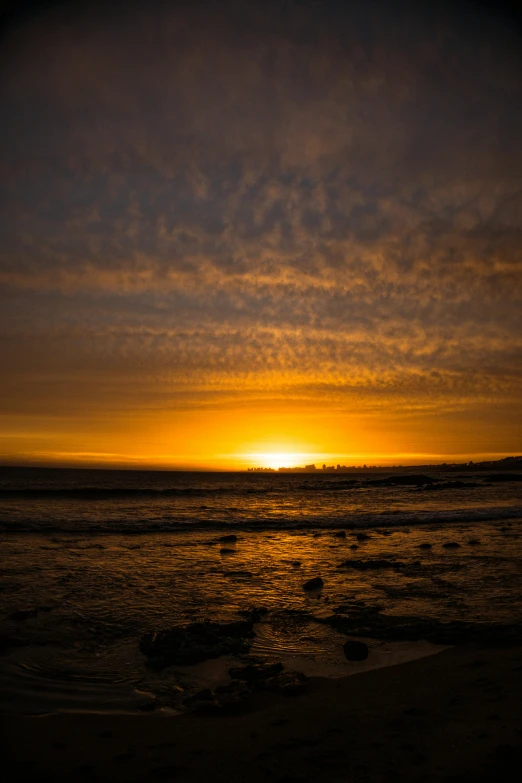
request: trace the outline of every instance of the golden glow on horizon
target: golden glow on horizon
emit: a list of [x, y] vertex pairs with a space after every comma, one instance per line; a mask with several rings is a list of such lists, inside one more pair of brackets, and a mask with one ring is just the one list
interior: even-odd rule
[[[257, 405], [229, 408], [225, 405], [183, 410], [158, 411], [130, 417], [126, 411], [116, 411], [113, 416], [83, 417], [54, 416], [0, 417], [0, 461], [4, 464], [16, 464], [173, 470], [224, 470], [239, 471], [257, 467], [303, 467], [308, 464], [353, 466], [426, 464], [475, 461], [499, 458], [520, 452], [518, 429], [510, 419], [510, 439], [508, 443], [495, 418], [479, 426], [465, 418], [453, 421], [451, 430], [441, 426], [440, 416], [423, 415], [420, 429], [418, 416], [392, 410], [364, 411], [338, 410], [333, 406], [285, 403], [280, 400], [270, 406]], [[465, 443], [469, 450], [458, 448]]]
[[[308, 462], [308, 458], [314, 455], [310, 455], [299, 453], [275, 452], [260, 453], [244, 455], [243, 460], [247, 459], [249, 463], [253, 463], [257, 467], [277, 469], [281, 467], [285, 468], [302, 466]], [[240, 463], [242, 459], [240, 454], [237, 459]]]

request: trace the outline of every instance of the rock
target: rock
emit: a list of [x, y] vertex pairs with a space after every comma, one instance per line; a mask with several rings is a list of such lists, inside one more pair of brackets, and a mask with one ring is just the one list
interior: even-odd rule
[[420, 486], [430, 484], [434, 481], [434, 479], [424, 474], [411, 474], [407, 475], [393, 475], [387, 478], [370, 480], [363, 482], [363, 485], [368, 486]]
[[353, 543], [355, 544], [350, 545], [350, 549], [355, 550], [359, 548], [357, 544]]
[[378, 570], [390, 568], [400, 568], [405, 566], [405, 563], [398, 561], [393, 561], [382, 559], [364, 561], [362, 560], [353, 559], [344, 561], [337, 566], [339, 568], [352, 568], [358, 570]]
[[322, 622], [351, 637], [361, 636], [388, 641], [417, 641], [423, 639], [436, 644], [475, 644], [480, 646], [501, 648], [516, 646], [522, 644], [522, 624], [511, 624], [456, 621], [445, 623], [435, 619], [421, 616], [403, 616], [382, 614], [377, 607], [361, 608], [359, 612], [355, 605], [344, 607], [338, 607], [333, 611], [344, 610], [347, 614], [336, 613], [324, 618], [315, 617], [316, 622]]
[[448, 549], [451, 548], [460, 548], [461, 545], [459, 543], [455, 542], [447, 542], [442, 545], [443, 547]]
[[216, 686], [215, 691], [215, 695], [228, 694], [233, 694], [251, 692], [247, 687], [244, 681], [234, 680], [229, 683], [225, 685]]
[[308, 678], [303, 673], [294, 671], [288, 671], [269, 679], [264, 682], [264, 687], [268, 690], [279, 693], [285, 696], [297, 696], [303, 689]]
[[321, 577], [316, 577], [307, 581], [302, 585], [303, 589], [308, 591], [313, 590], [319, 589], [323, 587], [324, 583]]
[[485, 477], [489, 482], [518, 482], [522, 481], [522, 473], [505, 474], [500, 473], [496, 474], [490, 474]]
[[210, 701], [214, 699], [214, 695], [213, 691], [209, 688], [205, 688], [197, 692], [188, 698], [201, 701], [202, 700], [206, 701]]
[[370, 539], [370, 537], [368, 534], [364, 533], [359, 533], [357, 534], [356, 535], [356, 539], [359, 541], [366, 541]]
[[278, 675], [283, 671], [284, 667], [282, 663], [278, 662], [273, 664], [251, 664], [241, 667], [236, 667], [229, 669], [230, 676], [234, 679], [245, 681], [249, 683], [265, 680]]
[[343, 647], [344, 653], [346, 658], [351, 661], [363, 661], [368, 658], [369, 650], [368, 646], [362, 642], [352, 640], [348, 640]]
[[159, 670], [172, 665], [193, 665], [209, 659], [216, 658], [226, 654], [242, 654], [250, 652], [251, 638], [255, 635], [251, 619], [228, 623], [202, 622], [188, 625], [175, 627], [169, 630], [145, 634], [140, 640], [139, 648], [142, 653], [148, 657], [148, 666]]
[[244, 570], [244, 571], [239, 570], [237, 571], [231, 571], [225, 572], [222, 574], [226, 577], [233, 578], [250, 578], [253, 576], [252, 572]]
[[293, 567], [297, 568], [301, 567], [301, 561], [293, 561], [292, 564]]
[[209, 688], [205, 688], [189, 696], [183, 700], [182, 705], [194, 713], [205, 715], [216, 715], [222, 713], [222, 708], [213, 691]]
[[430, 549], [432, 548], [432, 544], [430, 543], [421, 543], [418, 548], [425, 549]]
[[253, 623], [257, 623], [261, 621], [262, 617], [267, 614], [268, 614], [269, 610], [265, 607], [252, 607], [247, 610], [240, 611], [239, 614], [245, 617]]
[[346, 532], [344, 531], [339, 531], [335, 533], [334, 532], [334, 537], [339, 538], [346, 538]]
[[224, 547], [220, 549], [220, 554], [223, 555], [234, 554], [236, 550], [229, 548]]
[[217, 540], [221, 543], [236, 543], [238, 539], [236, 535], [234, 534], [230, 534], [228, 535], [224, 535]]
[[478, 539], [469, 539], [467, 543], [472, 546], [477, 545], [478, 545], [482, 542]]
[[252, 691], [242, 682], [235, 682], [227, 686], [222, 686], [216, 689], [216, 701], [220, 711], [215, 710], [213, 714], [233, 714], [244, 711], [247, 707], [252, 695]]
[[424, 485], [417, 488], [422, 491], [427, 491], [450, 490], [456, 489], [477, 488], [484, 485], [474, 482], [466, 482], [459, 480], [454, 481], [450, 481], [434, 484]]

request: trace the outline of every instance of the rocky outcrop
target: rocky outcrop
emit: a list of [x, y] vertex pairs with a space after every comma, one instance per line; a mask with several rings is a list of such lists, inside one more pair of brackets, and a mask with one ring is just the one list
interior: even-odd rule
[[343, 646], [344, 653], [346, 658], [351, 661], [363, 661], [368, 658], [369, 650], [368, 646], [364, 643], [359, 641], [349, 640]]
[[405, 563], [399, 561], [395, 561], [384, 559], [367, 560], [367, 561], [355, 559], [350, 559], [344, 561], [337, 566], [339, 568], [351, 568], [357, 570], [377, 570], [399, 568], [404, 567]]
[[368, 480], [362, 483], [367, 486], [420, 486], [432, 484], [432, 483], [437, 480], [423, 474], [409, 474], [404, 475], [393, 475], [388, 478]]
[[249, 609], [240, 611], [239, 614], [244, 617], [248, 620], [253, 623], [257, 623], [261, 621], [264, 616], [269, 613], [269, 609], [265, 607], [250, 607]]
[[433, 618], [418, 616], [387, 615], [373, 607], [355, 607], [351, 606], [334, 608], [334, 614], [324, 618], [316, 618], [317, 622], [325, 623], [347, 636], [362, 637], [391, 641], [413, 641], [426, 640], [436, 644], [448, 645], [461, 644], [479, 644], [485, 647], [504, 647], [522, 644], [522, 624], [482, 623], [478, 622], [456, 621], [445, 623]]
[[139, 649], [148, 659], [148, 664], [151, 668], [160, 669], [173, 665], [192, 665], [227, 654], [244, 654], [249, 652], [252, 638], [255, 635], [251, 619], [228, 623], [204, 622], [171, 628], [167, 630], [145, 634], [140, 640]]
[[232, 678], [244, 681], [251, 683], [269, 679], [278, 675], [283, 671], [284, 667], [282, 663], [278, 662], [273, 664], [250, 664], [240, 667], [234, 667], [229, 669], [229, 673]]
[[321, 577], [316, 577], [307, 581], [302, 585], [303, 589], [307, 591], [319, 589], [323, 587], [324, 583]]

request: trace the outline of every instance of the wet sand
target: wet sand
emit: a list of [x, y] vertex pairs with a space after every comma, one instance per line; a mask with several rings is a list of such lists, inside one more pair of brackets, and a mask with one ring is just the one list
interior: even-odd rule
[[293, 697], [260, 692], [247, 712], [228, 716], [102, 715], [1, 716], [2, 759], [11, 771], [8, 780], [69, 781], [75, 780], [150, 781], [211, 781], [233, 783], [247, 781], [317, 781], [336, 783], [347, 781], [491, 781], [519, 773], [522, 759], [522, 648], [496, 650], [459, 647], [405, 664], [367, 672], [337, 680], [316, 678], [308, 681], [302, 694]]

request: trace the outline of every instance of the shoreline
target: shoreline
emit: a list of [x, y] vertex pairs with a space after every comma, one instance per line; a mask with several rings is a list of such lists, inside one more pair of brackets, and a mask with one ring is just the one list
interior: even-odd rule
[[522, 726], [519, 707], [522, 695], [522, 646], [499, 649], [466, 646], [454, 647], [423, 658], [338, 679], [311, 678], [299, 695], [291, 696], [261, 692], [256, 694], [248, 711], [223, 716], [146, 714], [142, 715], [86, 714], [63, 714], [36, 716], [0, 715], [5, 758], [13, 772], [9, 780], [20, 781], [36, 776], [41, 780], [109, 780], [237, 781], [332, 781], [405, 781], [490, 780], [518, 767], [522, 761]]

